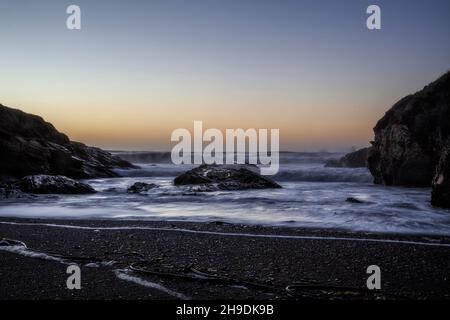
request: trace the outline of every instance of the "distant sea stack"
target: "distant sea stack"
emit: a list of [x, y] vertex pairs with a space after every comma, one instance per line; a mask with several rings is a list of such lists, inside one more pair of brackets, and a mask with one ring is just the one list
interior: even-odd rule
[[372, 148], [369, 153], [368, 162], [369, 169], [374, 177], [374, 182], [378, 184], [419, 187], [433, 186], [432, 205], [450, 208], [450, 164], [450, 158], [449, 154], [450, 146], [450, 71], [437, 80], [415, 94], [405, 97], [398, 102], [379, 120], [374, 129], [375, 137]]
[[367, 167], [368, 165], [367, 161], [369, 152], [372, 147], [366, 147], [353, 152], [347, 154], [343, 157], [339, 159], [331, 159], [326, 162], [325, 167], [331, 167], [352, 168], [358, 168]]
[[113, 177], [118, 175], [112, 169], [116, 167], [125, 168], [132, 168], [132, 164], [98, 148], [90, 147], [78, 142], [70, 141], [66, 135], [57, 131], [52, 124], [46, 122], [39, 116], [28, 114], [19, 110], [0, 105], [0, 177], [7, 178], [21, 178], [25, 176], [41, 174], [50, 175], [62, 175], [75, 179], [105, 177]]

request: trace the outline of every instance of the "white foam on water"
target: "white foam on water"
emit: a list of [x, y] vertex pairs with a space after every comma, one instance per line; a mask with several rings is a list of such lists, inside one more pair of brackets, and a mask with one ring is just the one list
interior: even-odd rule
[[[92, 179], [85, 181], [98, 191], [94, 195], [40, 195], [28, 200], [20, 199], [0, 199], [0, 217], [85, 220], [104, 219], [114, 220], [210, 222], [219, 221], [236, 224], [343, 230], [359, 232], [450, 236], [450, 210], [431, 206], [430, 201], [431, 188], [409, 188], [380, 186], [372, 184], [372, 176], [367, 168], [335, 168], [323, 166], [328, 159], [342, 157], [342, 153], [330, 153], [280, 152], [280, 172], [270, 178], [282, 185], [283, 189], [264, 189], [233, 192], [229, 191], [199, 192], [191, 186], [175, 186], [172, 179], [192, 168], [192, 165], [173, 165], [170, 160], [170, 152], [118, 152], [133, 162], [138, 163], [139, 168], [119, 171], [121, 178], [110, 178]], [[141, 194], [128, 193], [127, 188], [137, 182], [154, 183], [160, 187]], [[356, 198], [363, 203], [353, 203], [345, 200], [349, 198]]]
[[[170, 177], [124, 177], [120, 178], [87, 180], [98, 192], [92, 195], [44, 195], [36, 197], [29, 201], [10, 199], [0, 200], [0, 217], [85, 220], [103, 219], [114, 220], [213, 222], [218, 221], [239, 224], [347, 230], [361, 232], [428, 235], [443, 235], [450, 236], [450, 210], [432, 207], [430, 203], [430, 189], [390, 187], [374, 185], [370, 182], [285, 181], [273, 178], [282, 185], [282, 189], [247, 190], [243, 192], [220, 191], [214, 192], [197, 192], [189, 186], [176, 187]], [[132, 194], [127, 192], [127, 188], [135, 182], [155, 183], [161, 187], [143, 194]], [[317, 170], [327, 176], [336, 169], [303, 167], [294, 171], [307, 172]], [[356, 198], [364, 203], [349, 203], [346, 198]], [[358, 175], [357, 170], [348, 170], [350, 175]], [[284, 168], [284, 174], [290, 175], [288, 168]], [[338, 171], [337, 176], [342, 176]]]
[[115, 274], [119, 279], [127, 281], [132, 282], [139, 285], [150, 288], [155, 289], [182, 300], [190, 300], [190, 298], [183, 294], [172, 290], [165, 287], [157, 283], [142, 279], [142, 278], [132, 275], [130, 275], [128, 270], [124, 269], [116, 269], [118, 270], [114, 270]]
[[97, 263], [87, 263], [89, 264], [85, 264], [85, 267], [93, 268], [97, 268], [101, 266]]

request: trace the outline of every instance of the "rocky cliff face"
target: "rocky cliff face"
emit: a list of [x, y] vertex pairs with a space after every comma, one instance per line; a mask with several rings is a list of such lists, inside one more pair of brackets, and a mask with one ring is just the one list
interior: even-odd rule
[[25, 113], [19, 110], [6, 107], [0, 104], [0, 177], [19, 178], [29, 175], [41, 174], [54, 175], [62, 175], [72, 178], [112, 177], [117, 175], [111, 170], [115, 167], [127, 168], [133, 166], [128, 162], [120, 159], [101, 149], [90, 147], [78, 142], [70, 141], [67, 136], [57, 131], [52, 124], [44, 121], [41, 117]]
[[[446, 193], [448, 195], [448, 166], [449, 157], [444, 154], [450, 140], [450, 72], [449, 72], [417, 93], [408, 96], [402, 99], [393, 106], [377, 124], [374, 129], [375, 137], [372, 148], [369, 153], [368, 162], [369, 169], [374, 177], [374, 182], [379, 184], [422, 187], [431, 185], [434, 180], [433, 198], [438, 199]], [[436, 200], [432, 203], [442, 205], [442, 201]], [[438, 178], [442, 175], [444, 180]]]
[[436, 168], [435, 174], [432, 185], [432, 196], [431, 201], [432, 205], [446, 208], [450, 208], [450, 142], [442, 151], [440, 160]]

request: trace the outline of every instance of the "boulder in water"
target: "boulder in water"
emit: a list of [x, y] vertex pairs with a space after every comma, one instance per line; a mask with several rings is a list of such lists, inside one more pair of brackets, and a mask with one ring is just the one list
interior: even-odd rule
[[140, 193], [145, 192], [158, 187], [158, 185], [151, 183], [150, 184], [142, 182], [137, 182], [135, 183], [127, 189], [127, 192], [130, 193]]
[[358, 204], [361, 204], [365, 202], [361, 200], [354, 197], [348, 197], [346, 200], [346, 202]]
[[204, 185], [206, 190], [211, 191], [214, 189], [221, 190], [237, 190], [254, 189], [277, 188], [281, 188], [280, 185], [260, 175], [257, 171], [257, 167], [250, 165], [203, 165], [188, 171], [175, 178], [174, 184], [178, 186], [183, 185]]
[[72, 179], [62, 176], [38, 175], [31, 176], [27, 176], [21, 179], [17, 183], [18, 187], [22, 192], [38, 194], [90, 194], [96, 192], [90, 185], [76, 181]]

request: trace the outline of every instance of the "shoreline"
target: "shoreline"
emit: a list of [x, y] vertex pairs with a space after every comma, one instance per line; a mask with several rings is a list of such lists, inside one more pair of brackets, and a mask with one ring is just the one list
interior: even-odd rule
[[[122, 220], [83, 220], [0, 218], [0, 237], [21, 241], [26, 244], [28, 253], [0, 250], [2, 261], [0, 268], [0, 299], [190, 299], [198, 300], [219, 299], [295, 300], [308, 298], [321, 299], [450, 299], [450, 246], [450, 237], [384, 234], [339, 231], [335, 230], [234, 225], [220, 222], [210, 223]], [[66, 289], [67, 263], [76, 263], [82, 268], [82, 290], [70, 290]], [[366, 291], [367, 267], [374, 264], [381, 267], [382, 290], [376, 293]], [[191, 268], [213, 275], [233, 279], [233, 283], [167, 276], [172, 275], [186, 275]], [[63, 261], [32, 257], [30, 252], [55, 257], [64, 257]], [[142, 270], [154, 273], [135, 272], [129, 268], [137, 263]], [[336, 289], [315, 290], [310, 288], [319, 285]], [[298, 288], [294, 293], [285, 291], [288, 286]], [[345, 288], [355, 291], [351, 295], [343, 293]], [[101, 263], [115, 261], [109, 265]]]

